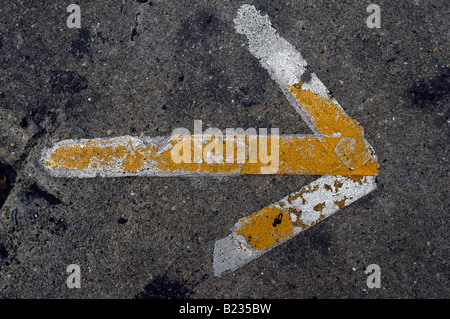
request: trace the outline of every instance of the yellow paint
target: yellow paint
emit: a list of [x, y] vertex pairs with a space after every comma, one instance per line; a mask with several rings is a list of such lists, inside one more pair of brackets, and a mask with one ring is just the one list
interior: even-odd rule
[[294, 223], [294, 226], [297, 227], [302, 227], [300, 228], [305, 229], [309, 227], [309, 225], [305, 224], [301, 219], [297, 219]]
[[[307, 90], [303, 90], [303, 82], [287, 87], [299, 103], [311, 122], [322, 136], [305, 136], [253, 137], [254, 144], [263, 149], [266, 156], [261, 156], [251, 153], [249, 158], [242, 160], [241, 146], [228, 140], [218, 139], [199, 149], [192, 135], [183, 135], [181, 145], [179, 140], [170, 141], [172, 148], [159, 154], [157, 147], [153, 145], [134, 147], [131, 142], [117, 145], [110, 141], [89, 141], [73, 145], [58, 146], [50, 155], [44, 165], [52, 169], [68, 170], [107, 169], [122, 171], [128, 173], [137, 173], [147, 168], [166, 173], [189, 172], [216, 174], [259, 174], [263, 173], [289, 175], [342, 175], [356, 183], [363, 184], [366, 176], [378, 174], [379, 166], [370, 149], [366, 146], [362, 127], [345, 113], [330, 97], [326, 98]], [[258, 250], [264, 250], [292, 236], [294, 227], [308, 228], [326, 217], [322, 212], [325, 207], [325, 202], [317, 204], [313, 208], [320, 215], [308, 225], [301, 219], [302, 211], [288, 206], [300, 198], [304, 206], [307, 202], [303, 195], [316, 191], [319, 185], [303, 187], [298, 193], [293, 194], [277, 206], [273, 205], [266, 207], [239, 221], [237, 235], [242, 235], [250, 246]], [[326, 191], [338, 193], [343, 183], [337, 180], [331, 185], [323, 185]], [[223, 162], [210, 161], [205, 156], [211, 153], [222, 154]], [[344, 196], [342, 200], [334, 202], [339, 209], [343, 209], [348, 198]], [[276, 165], [272, 162], [273, 158], [267, 155], [272, 152], [278, 152]], [[250, 146], [249, 137], [235, 136], [246, 141], [247, 150]], [[174, 161], [173, 153], [183, 154]], [[232, 159], [226, 159], [226, 154], [232, 154]], [[245, 249], [239, 241], [239, 248]], [[292, 220], [291, 215], [297, 217]]]
[[322, 211], [325, 207], [325, 202], [321, 203], [320, 203], [314, 206], [313, 209], [313, 210], [318, 211]]
[[[244, 164], [237, 162], [238, 146], [234, 143], [234, 162], [226, 162], [225, 158], [227, 143], [223, 142], [224, 161], [218, 163], [212, 162], [193, 163], [192, 161], [174, 161], [170, 149], [159, 154], [155, 145], [133, 147], [131, 143], [115, 145], [110, 141], [90, 141], [73, 145], [63, 145], [56, 148], [49, 156], [45, 164], [48, 168], [65, 170], [82, 169], [112, 169], [135, 173], [149, 167], [162, 172], [194, 172], [216, 174], [264, 174], [261, 168], [266, 168], [272, 165], [278, 167], [277, 171], [267, 170], [267, 173], [282, 175], [374, 175], [378, 174], [378, 164], [373, 157], [361, 167], [354, 169], [348, 168], [336, 154], [334, 150], [340, 138], [332, 137], [327, 138], [292, 136], [282, 136], [278, 137], [263, 137], [267, 140], [278, 138], [279, 150], [278, 163], [267, 163], [267, 158], [263, 158], [263, 163], [259, 157], [252, 163], [247, 159]], [[190, 145], [191, 159], [194, 158], [194, 145], [193, 136], [186, 136], [187, 141]], [[171, 141], [173, 147], [180, 141]], [[184, 159], [187, 154], [182, 154]]]
[[345, 207], [345, 203], [348, 198], [345, 195], [344, 197], [341, 201], [337, 201], [333, 202], [340, 208], [338, 209], [343, 209]]
[[337, 193], [340, 187], [341, 188], [343, 186], [343, 182], [340, 181], [336, 179], [334, 183], [335, 191]]
[[[325, 202], [318, 203], [312, 209], [319, 213], [316, 220], [312, 221], [308, 224], [302, 220], [302, 210], [290, 206], [297, 200], [301, 199], [302, 205], [306, 205], [307, 201], [303, 195], [313, 193], [319, 189], [320, 185], [306, 185], [299, 192], [292, 194], [286, 199], [262, 209], [240, 220], [237, 234], [244, 236], [248, 244], [254, 248], [260, 250], [264, 250], [284, 239], [288, 238], [293, 233], [294, 227], [299, 227], [305, 229], [324, 219], [327, 216], [322, 212], [326, 206]], [[344, 184], [341, 180], [336, 180], [332, 185], [325, 184], [323, 187], [329, 192], [338, 193], [340, 189]], [[366, 176], [362, 176], [348, 175], [341, 178], [350, 180], [356, 183], [362, 183], [366, 182]], [[341, 209], [345, 207], [348, 197], [344, 196], [342, 200], [333, 202]], [[282, 223], [274, 227], [274, 219], [281, 215], [282, 217]], [[291, 216], [296, 216], [292, 219], [291, 220]]]
[[302, 187], [302, 188], [299, 193], [295, 193], [289, 196], [288, 199], [287, 199], [290, 204], [299, 198], [302, 198], [302, 204], [305, 205], [306, 203], [306, 199], [302, 196], [305, 194], [310, 193], [318, 189], [320, 187], [317, 185], [313, 185], [315, 186], [309, 185], [308, 186]]
[[61, 146], [52, 152], [45, 165], [53, 169], [67, 169], [71, 170], [76, 169], [87, 169], [90, 165], [94, 168], [111, 166], [115, 164], [116, 160], [124, 157], [126, 150], [126, 146], [113, 146], [99, 142], [89, 141], [82, 144]]
[[300, 228], [305, 229], [309, 226], [303, 222], [301, 218], [302, 212], [302, 210], [294, 208], [290, 207], [292, 208], [289, 208], [289, 212], [290, 214], [294, 214], [297, 218], [296, 219], [293, 223], [293, 226], [296, 227], [302, 227]]
[[348, 168], [354, 169], [362, 166], [370, 160], [371, 158], [370, 152], [366, 148], [363, 137], [362, 136], [358, 138], [345, 137], [340, 139], [334, 150], [336, 154]]
[[[289, 214], [274, 206], [269, 206], [247, 217], [240, 220], [239, 227], [236, 234], [244, 236], [248, 244], [258, 250], [263, 250], [279, 242], [292, 236], [293, 234], [293, 223]], [[276, 220], [280, 222], [276, 224]]]
[[335, 104], [331, 99], [322, 97], [311, 91], [302, 89], [303, 83], [301, 82], [289, 87], [290, 91], [301, 105], [303, 110], [307, 113], [309, 118], [321, 134], [326, 136], [330, 136], [335, 133], [340, 133], [342, 137], [347, 137], [360, 138], [363, 134], [363, 129], [357, 122], [345, 114], [342, 108]]
[[346, 178], [351, 180], [356, 183], [359, 183], [361, 185], [366, 182], [366, 175], [348, 175], [350, 176], [345, 176]]
[[[363, 128], [354, 120], [347, 115], [340, 106], [334, 103], [330, 97], [325, 98], [311, 91], [302, 89], [304, 83], [300, 82], [288, 87], [307, 115], [309, 119], [315, 126], [320, 133], [328, 137], [339, 134], [339, 139], [333, 147], [333, 151], [346, 167], [352, 171], [352, 174], [346, 174], [340, 169], [332, 172], [333, 175], [377, 175], [379, 166], [371, 154], [371, 151], [366, 147], [363, 135]], [[330, 148], [331, 144], [323, 143], [324, 147], [331, 153]], [[323, 164], [317, 163], [321, 166]]]
[[243, 247], [241, 242], [238, 242], [239, 246], [240, 249], [244, 251], [248, 250], [247, 249]]

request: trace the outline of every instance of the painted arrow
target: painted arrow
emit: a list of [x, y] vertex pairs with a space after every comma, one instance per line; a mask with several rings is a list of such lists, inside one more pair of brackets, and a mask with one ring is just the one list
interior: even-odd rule
[[[274, 137], [268, 136], [237, 135], [230, 137], [224, 137], [218, 141], [227, 152], [231, 150], [233, 157], [228, 163], [224, 157], [219, 161], [212, 157], [210, 161], [203, 160], [197, 163], [190, 159], [194, 159], [195, 135], [185, 135], [180, 138], [174, 136], [156, 138], [124, 136], [107, 139], [64, 140], [45, 150], [43, 157], [43, 163], [52, 175], [60, 177], [93, 177], [97, 176], [108, 177], [135, 176], [218, 175], [263, 174], [300, 175], [376, 175], [378, 171], [378, 165], [370, 149], [366, 148], [363, 139], [348, 137], [326, 137], [283, 135]], [[260, 157], [255, 157], [255, 161], [250, 161], [247, 152], [244, 160], [240, 164], [236, 157], [245, 147], [240, 148], [240, 141], [249, 143], [252, 138], [260, 150], [268, 145], [278, 145], [269, 151], [279, 153], [276, 166]], [[185, 146], [187, 142], [191, 151], [188, 162], [180, 162], [174, 159], [172, 152], [181, 140]], [[203, 148], [207, 136], [198, 138]]]
[[[309, 78], [302, 81], [307, 69], [307, 63], [293, 46], [280, 36], [272, 26], [268, 17], [260, 15], [254, 6], [242, 5], [234, 21], [237, 32], [247, 36], [249, 50], [260, 62], [280, 88], [290, 103], [314, 133], [313, 135], [285, 135], [275, 136], [243, 134], [234, 134], [224, 137], [215, 135], [175, 134], [169, 137], [140, 137], [124, 136], [120, 137], [61, 141], [43, 150], [41, 159], [43, 166], [55, 177], [73, 177], [168, 176], [263, 174], [325, 175], [294, 193], [238, 221], [234, 226], [230, 235], [215, 243], [213, 266], [215, 275], [220, 276], [227, 271], [233, 271], [277, 246], [372, 191], [376, 188], [375, 177], [378, 173], [379, 165], [373, 149], [364, 138], [363, 128], [354, 120], [349, 117], [314, 73], [310, 73]], [[258, 147], [278, 153], [276, 170], [262, 157], [251, 161], [249, 153], [244, 153], [244, 160], [238, 161], [239, 155], [245, 145], [251, 146], [252, 140]], [[200, 160], [208, 157], [204, 144], [214, 138], [214, 150], [225, 149], [227, 156], [220, 152], [206, 160]], [[178, 146], [183, 144], [183, 160], [173, 156], [174, 152], [179, 155]]]

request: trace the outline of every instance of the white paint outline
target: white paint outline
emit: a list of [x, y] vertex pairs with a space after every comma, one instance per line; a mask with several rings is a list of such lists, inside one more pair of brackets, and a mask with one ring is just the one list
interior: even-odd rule
[[[224, 272], [234, 271], [291, 239], [297, 235], [311, 227], [320, 221], [327, 218], [340, 210], [339, 206], [334, 202], [346, 199], [345, 207], [376, 189], [376, 176], [366, 176], [365, 182], [361, 183], [352, 180], [343, 176], [334, 176], [326, 175], [312, 182], [303, 188], [310, 188], [318, 187], [316, 191], [307, 194], [290, 204], [288, 199], [302, 191], [293, 193], [272, 205], [283, 205], [283, 209], [288, 210], [291, 208], [302, 211], [301, 221], [308, 226], [306, 228], [294, 227], [294, 232], [292, 236], [281, 241], [264, 250], [257, 250], [248, 245], [244, 237], [236, 234], [241, 222], [242, 221], [238, 221], [231, 230], [231, 234], [224, 238], [216, 241], [214, 249], [213, 262], [214, 275], [220, 277]], [[338, 192], [327, 191], [325, 185], [332, 185], [337, 181], [343, 184]], [[314, 210], [314, 206], [325, 201], [325, 206], [322, 211], [318, 212]], [[290, 215], [294, 221], [298, 217]], [[302, 202], [303, 198], [307, 201], [304, 205]]]
[[[224, 273], [236, 270], [289, 240], [318, 222], [332, 215], [340, 209], [336, 202], [344, 200], [345, 207], [376, 189], [376, 176], [366, 176], [363, 180], [357, 181], [344, 176], [335, 176], [325, 175], [303, 187], [300, 191], [287, 196], [273, 205], [281, 207], [285, 210], [292, 208], [302, 211], [301, 220], [307, 227], [294, 227], [293, 235], [263, 250], [257, 250], [248, 245], [245, 238], [241, 235], [237, 235], [237, 231], [243, 219], [237, 222], [231, 230], [231, 234], [215, 243], [213, 261], [214, 275], [220, 277]], [[236, 32], [247, 36], [249, 50], [260, 62], [279, 86], [289, 102], [300, 115], [316, 136], [322, 136], [314, 125], [314, 120], [303, 110], [301, 105], [289, 91], [287, 87], [300, 82], [307, 66], [306, 62], [298, 51], [288, 42], [280, 36], [272, 26], [268, 16], [262, 16], [253, 5], [242, 5], [239, 10], [235, 19]], [[336, 100], [330, 96], [330, 92], [320, 80], [315, 73], [311, 73], [311, 78], [309, 82], [303, 84], [302, 89], [308, 90], [332, 101], [337, 106], [342, 109]], [[297, 202], [289, 203], [288, 199], [298, 194], [304, 189], [311, 189], [316, 187], [317, 190], [310, 192], [302, 197]], [[327, 190], [325, 186], [333, 185], [336, 181], [343, 185], [337, 193]], [[325, 206], [319, 213], [314, 210], [314, 206], [325, 201]], [[372, 157], [376, 159], [373, 149], [368, 142], [364, 140], [365, 145], [371, 152]], [[293, 220], [299, 217], [291, 215]]]

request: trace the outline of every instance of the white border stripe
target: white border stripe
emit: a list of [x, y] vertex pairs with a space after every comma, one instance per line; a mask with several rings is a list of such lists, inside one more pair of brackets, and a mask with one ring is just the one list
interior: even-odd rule
[[[227, 271], [233, 271], [241, 267], [287, 241], [321, 220], [330, 216], [341, 209], [337, 206], [335, 202], [340, 201], [346, 198], [345, 207], [376, 189], [375, 176], [365, 176], [363, 183], [344, 176], [323, 176], [303, 188], [312, 189], [317, 188], [317, 190], [304, 195], [303, 197], [289, 204], [289, 199], [300, 192], [294, 193], [273, 204], [278, 206], [283, 205], [283, 209], [295, 208], [302, 211], [301, 220], [308, 228], [294, 227], [294, 235], [272, 246], [265, 250], [257, 250], [248, 245], [244, 237], [236, 234], [240, 224], [240, 221], [236, 223], [232, 229], [232, 233], [223, 239], [216, 241], [214, 249], [213, 266], [215, 276], [220, 276]], [[336, 193], [333, 188], [329, 189], [328, 185], [333, 185], [336, 181], [343, 184]], [[325, 201], [325, 206], [320, 213], [314, 210], [314, 206]], [[304, 205], [302, 199], [307, 200]], [[318, 217], [322, 215], [322, 219]], [[291, 215], [291, 218], [296, 218]]]

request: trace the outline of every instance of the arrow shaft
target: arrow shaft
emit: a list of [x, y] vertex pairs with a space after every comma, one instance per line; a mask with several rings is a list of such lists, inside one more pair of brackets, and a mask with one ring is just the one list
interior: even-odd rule
[[373, 158], [357, 169], [349, 169], [336, 153], [336, 148], [341, 138], [290, 135], [272, 136], [251, 136], [247, 135], [228, 137], [215, 136], [199, 138], [194, 135], [182, 135], [178, 139], [162, 138], [138, 138], [129, 136], [107, 139], [98, 139], [75, 141], [68, 140], [58, 143], [44, 154], [44, 165], [56, 176], [70, 176], [74, 174], [85, 174], [81, 177], [106, 176], [111, 177], [136, 175], [147, 176], [163, 176], [215, 174], [222, 175], [249, 174], [312, 175], [377, 175], [379, 166]]

